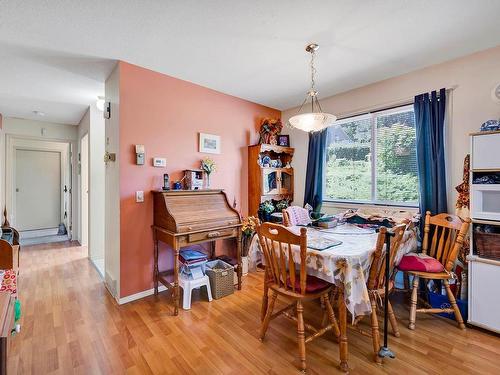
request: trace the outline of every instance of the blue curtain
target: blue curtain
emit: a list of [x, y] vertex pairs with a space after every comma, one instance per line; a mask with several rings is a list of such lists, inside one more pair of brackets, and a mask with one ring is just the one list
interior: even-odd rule
[[327, 129], [317, 132], [309, 133], [309, 140], [305, 191], [304, 202], [310, 204], [316, 213], [320, 211], [323, 198], [323, 170], [325, 155], [327, 133]]
[[439, 94], [435, 91], [415, 96], [414, 108], [416, 124], [417, 167], [419, 180], [420, 211], [423, 218], [426, 212], [430, 210], [433, 215], [447, 211], [446, 175], [445, 166], [445, 149], [444, 130], [446, 98], [446, 89], [440, 89]]

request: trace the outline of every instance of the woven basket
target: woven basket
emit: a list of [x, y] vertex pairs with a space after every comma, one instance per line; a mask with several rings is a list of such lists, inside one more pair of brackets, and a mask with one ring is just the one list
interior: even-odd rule
[[491, 259], [500, 260], [500, 233], [494, 233], [474, 232], [474, 245], [476, 252], [480, 257], [485, 258]]
[[206, 274], [209, 278], [212, 295], [213, 299], [218, 299], [234, 293], [234, 286], [233, 282], [234, 274], [234, 268], [229, 264], [223, 261], [219, 260], [214, 260], [206, 264]]

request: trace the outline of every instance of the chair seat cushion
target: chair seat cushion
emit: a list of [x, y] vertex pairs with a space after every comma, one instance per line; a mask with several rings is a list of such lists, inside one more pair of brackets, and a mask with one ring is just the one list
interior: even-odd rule
[[[332, 285], [332, 284], [328, 282], [318, 278], [314, 276], [307, 275], [306, 293], [315, 293], [320, 291], [326, 289]], [[295, 291], [299, 293], [301, 292], [300, 287], [300, 274], [297, 274], [295, 278]], [[287, 286], [292, 289], [292, 283], [289, 277], [287, 280]]]
[[402, 271], [412, 271], [434, 273], [439, 273], [444, 271], [444, 266], [439, 261], [432, 257], [425, 254], [420, 253], [420, 254], [415, 253], [411, 253], [403, 256], [397, 268]]

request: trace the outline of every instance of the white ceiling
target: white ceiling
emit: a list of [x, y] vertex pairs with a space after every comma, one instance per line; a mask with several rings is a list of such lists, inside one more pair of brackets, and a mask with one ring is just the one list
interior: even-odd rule
[[0, 112], [7, 116], [32, 118], [34, 109], [47, 113], [41, 120], [77, 124], [88, 105], [103, 93], [103, 83], [117, 59], [123, 60], [278, 109], [286, 109], [300, 104], [309, 85], [308, 57], [303, 48], [311, 40], [320, 44], [317, 61], [319, 96], [324, 97], [494, 46], [500, 44], [499, 18], [500, 0], [356, 0], [263, 1], [251, 0], [174, 1], [148, 0], [74, 0], [28, 1], [0, 0]]

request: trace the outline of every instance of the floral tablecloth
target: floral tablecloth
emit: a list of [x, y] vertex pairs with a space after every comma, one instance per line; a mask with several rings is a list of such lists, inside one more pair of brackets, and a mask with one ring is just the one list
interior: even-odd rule
[[[368, 276], [372, 255], [375, 249], [378, 234], [370, 230], [363, 230], [351, 224], [346, 224], [336, 229], [319, 231], [308, 227], [308, 237], [315, 236], [340, 240], [342, 244], [320, 251], [309, 248], [306, 259], [308, 274], [315, 276], [343, 288], [345, 301], [347, 308], [354, 317], [371, 313], [371, 307], [366, 282]], [[396, 258], [396, 265], [403, 255], [416, 249], [417, 243], [414, 231], [406, 231], [403, 242], [398, 251]], [[255, 235], [251, 243], [249, 253], [250, 261], [254, 263], [260, 258], [261, 252], [257, 237]], [[300, 251], [298, 246], [292, 246], [295, 264], [300, 262]], [[301, 227], [289, 227], [293, 232], [299, 233]]]

